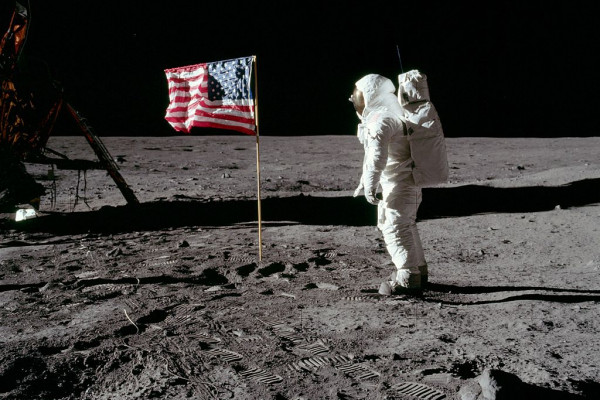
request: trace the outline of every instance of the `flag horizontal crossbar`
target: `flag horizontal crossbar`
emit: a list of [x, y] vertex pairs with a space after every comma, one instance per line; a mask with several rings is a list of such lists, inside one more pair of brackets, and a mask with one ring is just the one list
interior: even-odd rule
[[246, 60], [250, 61], [253, 60], [253, 56], [247, 56], [245, 57], [235, 58], [217, 61], [215, 61], [190, 65], [180, 67], [176, 67], [164, 70], [166, 71], [164, 72], [168, 72], [180, 70], [194, 70], [198, 68], [196, 67], [201, 67], [206, 65], [208, 64], [223, 63], [227, 63], [240, 60]]

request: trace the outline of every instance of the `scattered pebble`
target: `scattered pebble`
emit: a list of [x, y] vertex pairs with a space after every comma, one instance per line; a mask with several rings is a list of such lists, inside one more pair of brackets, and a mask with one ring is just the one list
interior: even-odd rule
[[316, 286], [321, 289], [332, 290], [339, 290], [339, 286], [334, 285], [329, 283], [318, 282], [317, 284], [316, 282]]
[[117, 247], [113, 249], [106, 254], [108, 258], [109, 257], [115, 257], [123, 254], [123, 253], [120, 247]]

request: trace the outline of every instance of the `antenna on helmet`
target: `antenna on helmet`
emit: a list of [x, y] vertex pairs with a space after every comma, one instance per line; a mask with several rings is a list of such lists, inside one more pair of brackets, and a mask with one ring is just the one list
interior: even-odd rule
[[397, 50], [397, 53], [399, 60], [400, 65], [401, 73], [404, 73], [402, 63], [400, 51], [398, 43], [396, 46]]

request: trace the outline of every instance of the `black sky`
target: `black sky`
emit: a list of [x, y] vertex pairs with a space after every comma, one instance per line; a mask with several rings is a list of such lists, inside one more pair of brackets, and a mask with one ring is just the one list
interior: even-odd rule
[[[356, 80], [368, 73], [380, 73], [395, 81], [401, 70], [395, 45], [399, 45], [403, 70], [419, 69], [428, 76], [432, 101], [438, 110], [447, 137], [468, 136], [597, 136], [600, 130], [596, 121], [598, 80], [595, 54], [600, 46], [595, 10], [576, 1], [549, 6], [551, 2], [535, 1], [470, 2], [392, 1], [383, 2], [291, 1], [237, 2], [193, 0], [185, 1], [73, 1], [19, 0], [31, 7], [31, 25], [22, 60], [34, 71], [40, 71], [39, 65], [46, 65], [50, 75], [63, 86], [65, 98], [86, 117], [100, 135], [168, 135], [177, 133], [163, 120], [168, 98], [164, 69], [186, 65], [252, 55], [258, 56], [260, 135], [354, 134], [357, 120], [347, 99]], [[205, 128], [194, 133], [211, 133]]]

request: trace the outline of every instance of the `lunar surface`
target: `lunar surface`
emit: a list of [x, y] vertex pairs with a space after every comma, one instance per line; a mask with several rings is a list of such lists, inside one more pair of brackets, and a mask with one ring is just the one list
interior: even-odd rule
[[[141, 204], [129, 204], [105, 170], [59, 170], [47, 165], [27, 164], [27, 170], [47, 188], [36, 217], [16, 222], [14, 213], [0, 215], [0, 399], [470, 399], [510, 398], [563, 399], [600, 398], [600, 138], [446, 138], [451, 175], [448, 184], [424, 189], [418, 224], [429, 267], [429, 285], [420, 296], [379, 296], [376, 289], [393, 269], [380, 232], [375, 228], [376, 208], [352, 194], [360, 176], [363, 153], [355, 136], [260, 137], [260, 204], [258, 199], [256, 137], [225, 136], [111, 137], [102, 139]], [[84, 137], [51, 137], [48, 147], [73, 159], [96, 159]]]

